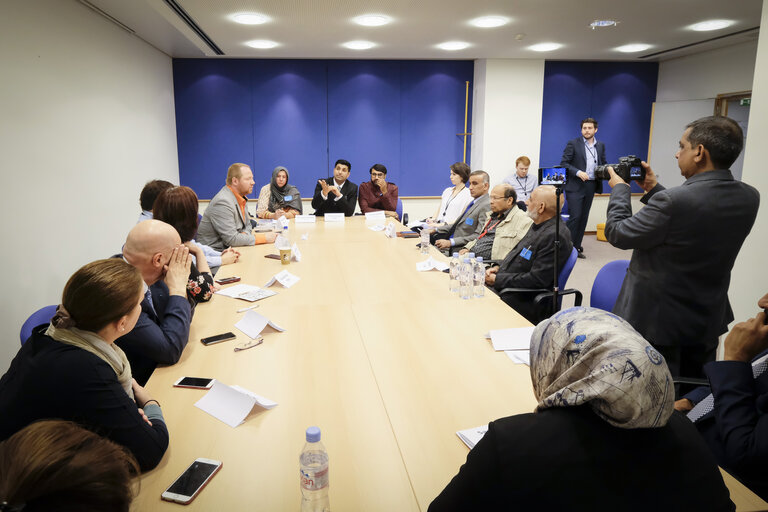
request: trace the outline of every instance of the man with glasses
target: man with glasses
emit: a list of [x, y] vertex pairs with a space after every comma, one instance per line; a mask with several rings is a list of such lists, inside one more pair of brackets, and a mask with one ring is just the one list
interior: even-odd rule
[[359, 203], [362, 214], [377, 211], [383, 211], [387, 217], [392, 217], [399, 221], [399, 217], [396, 212], [398, 200], [398, 187], [393, 183], [386, 181], [387, 168], [381, 164], [374, 164], [370, 170], [371, 181], [359, 184]]
[[525, 235], [533, 222], [516, 204], [517, 196], [515, 188], [506, 182], [492, 188], [490, 195], [490, 212], [486, 213], [487, 218], [478, 236], [466, 244], [465, 248], [460, 251], [460, 255], [471, 251], [487, 260], [494, 260], [499, 261], [503, 260]]
[[486, 214], [490, 208], [490, 203], [488, 193], [490, 186], [490, 179], [488, 174], [480, 169], [471, 173], [469, 179], [469, 188], [472, 200], [453, 224], [446, 224], [437, 228], [430, 236], [430, 241], [439, 249], [445, 251], [450, 250], [451, 252], [460, 250], [467, 243], [478, 235]]
[[139, 270], [147, 288], [141, 306], [142, 312], [133, 330], [116, 340], [117, 345], [124, 351], [130, 363], [133, 376], [140, 385], [144, 385], [158, 364], [173, 364], [178, 361], [187, 343], [193, 310], [188, 300], [186, 287], [190, 272], [191, 258], [188, 248], [183, 245], [177, 231], [170, 225], [157, 220], [146, 220], [136, 225], [129, 233], [121, 255], [125, 261]]

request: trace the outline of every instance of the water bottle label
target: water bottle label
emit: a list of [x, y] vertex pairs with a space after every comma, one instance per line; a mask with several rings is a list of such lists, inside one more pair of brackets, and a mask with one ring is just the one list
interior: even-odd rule
[[316, 471], [305, 471], [300, 468], [301, 484], [302, 488], [309, 491], [316, 491], [328, 487], [329, 483], [329, 468], [327, 466]]

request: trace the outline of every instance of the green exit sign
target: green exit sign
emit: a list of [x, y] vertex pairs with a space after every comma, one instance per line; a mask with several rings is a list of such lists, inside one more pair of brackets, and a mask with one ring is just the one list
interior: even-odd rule
[[751, 102], [751, 98], [740, 99], [740, 105], [743, 106], [750, 106]]

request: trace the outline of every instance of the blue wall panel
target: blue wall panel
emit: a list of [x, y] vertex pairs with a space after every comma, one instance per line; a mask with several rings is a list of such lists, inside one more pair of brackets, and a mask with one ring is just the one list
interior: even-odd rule
[[[473, 62], [423, 61], [412, 61], [401, 64], [403, 81], [401, 119], [401, 166], [398, 186], [412, 192], [408, 195], [439, 195], [444, 187], [451, 186], [449, 166], [456, 161], [461, 161], [463, 149], [463, 138], [456, 135], [463, 132], [464, 126], [465, 81], [473, 79]], [[466, 162], [470, 162], [470, 142], [468, 137]], [[471, 108], [468, 117], [468, 127], [471, 131]]]
[[254, 164], [254, 142], [251, 103], [252, 88], [250, 66], [243, 61], [207, 60], [177, 60], [173, 62], [177, 140], [181, 183], [194, 189], [200, 198], [210, 199], [225, 183], [226, 172], [230, 164], [236, 162]]
[[[388, 168], [388, 180], [397, 183], [400, 173], [400, 64], [393, 61], [330, 61], [328, 65], [328, 147], [330, 164], [341, 158], [348, 160], [352, 165], [351, 181], [358, 183], [369, 180], [369, 168], [376, 163], [382, 163]], [[330, 168], [325, 175], [330, 176]]]
[[255, 162], [253, 167], [256, 183], [254, 197], [258, 196], [259, 187], [269, 182], [273, 168], [281, 164], [289, 170], [291, 183], [297, 186], [303, 197], [311, 196], [316, 183], [316, 176], [323, 176], [328, 167], [327, 142], [324, 136], [327, 124], [326, 105], [326, 67], [324, 61], [312, 61], [260, 60], [251, 62], [253, 67], [252, 110]]
[[247, 163], [253, 168], [257, 184], [254, 195], [268, 180], [275, 165], [285, 165], [291, 173], [291, 180], [306, 198], [312, 194], [317, 179], [330, 175], [333, 161], [345, 157], [353, 163], [352, 180], [357, 183], [369, 179], [368, 170], [373, 163], [384, 163], [389, 171], [389, 179], [399, 185], [401, 195], [437, 195], [447, 185], [447, 167], [462, 157], [461, 138], [455, 135], [463, 130], [465, 80], [472, 80], [473, 65], [472, 61], [370, 61], [174, 59], [174, 72], [178, 146], [181, 184], [193, 187], [201, 198], [210, 199], [223, 184], [227, 166], [236, 161]]
[[[543, 165], [555, 165], [559, 163], [567, 141], [580, 135], [580, 120], [587, 117], [593, 117], [600, 123], [596, 138], [606, 144], [606, 156], [609, 162], [616, 162], [620, 156], [633, 154], [645, 160], [647, 155], [652, 106], [655, 100], [658, 71], [658, 64], [653, 63], [548, 61], [545, 65], [541, 145], [539, 158]], [[636, 184], [632, 184], [634, 192], [642, 191]], [[609, 187], [604, 183], [604, 191], [608, 193]]]

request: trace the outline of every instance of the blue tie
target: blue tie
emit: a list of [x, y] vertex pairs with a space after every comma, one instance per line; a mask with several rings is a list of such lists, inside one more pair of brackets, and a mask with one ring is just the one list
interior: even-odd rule
[[147, 290], [145, 294], [145, 299], [147, 302], [154, 316], [157, 317], [157, 314], [153, 304], [151, 291], [148, 287]]

